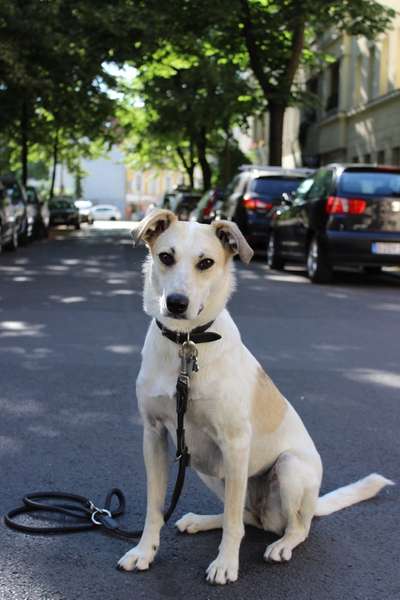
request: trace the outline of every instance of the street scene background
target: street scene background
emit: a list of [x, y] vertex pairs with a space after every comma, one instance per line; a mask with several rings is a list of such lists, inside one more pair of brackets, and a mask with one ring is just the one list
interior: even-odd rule
[[[92, 0], [0, 2], [0, 515], [16, 507], [27, 492], [57, 490], [85, 495], [101, 507], [108, 489], [120, 486], [128, 498], [122, 525], [130, 530], [143, 527], [146, 504], [146, 488], [141, 425], [134, 392], [141, 350], [149, 321], [142, 308], [144, 247], [133, 248], [131, 228], [157, 207], [172, 210], [180, 220], [209, 224], [226, 219], [236, 223], [256, 253], [249, 266], [235, 260], [238, 287], [228, 306], [247, 346], [301, 416], [323, 458], [323, 494], [374, 472], [399, 481], [400, 301], [400, 0], [246, 0], [142, 2], [127, 0], [99, 3]], [[314, 520], [309, 538], [296, 549], [289, 564], [266, 564], [262, 554], [276, 536], [248, 527], [241, 546], [239, 581], [226, 587], [208, 585], [204, 573], [220, 544], [220, 530], [192, 535], [178, 534], [172, 523], [187, 512], [209, 514], [222, 511], [219, 502], [190, 470], [175, 516], [162, 532], [160, 550], [149, 572], [117, 572], [115, 563], [134, 543], [93, 532], [67, 536], [27, 536], [0, 526], [0, 600], [126, 600], [134, 598], [241, 598], [300, 600], [396, 600], [400, 598], [398, 521], [400, 516], [398, 485], [385, 488], [377, 497], [327, 517]], [[170, 492], [175, 478], [174, 455], [171, 447]]]

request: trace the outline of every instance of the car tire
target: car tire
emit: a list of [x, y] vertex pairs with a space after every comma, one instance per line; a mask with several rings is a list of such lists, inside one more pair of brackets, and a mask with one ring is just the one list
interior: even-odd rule
[[383, 267], [375, 265], [370, 265], [372, 266], [365, 266], [363, 269], [364, 273], [370, 275], [377, 275], [381, 273]]
[[333, 277], [333, 271], [320, 242], [317, 237], [313, 237], [310, 242], [307, 255], [307, 260], [306, 264], [308, 276], [312, 283], [329, 283]]
[[284, 270], [285, 262], [279, 254], [277, 249], [276, 236], [272, 231], [268, 239], [267, 250], [267, 263], [269, 268], [275, 270]]

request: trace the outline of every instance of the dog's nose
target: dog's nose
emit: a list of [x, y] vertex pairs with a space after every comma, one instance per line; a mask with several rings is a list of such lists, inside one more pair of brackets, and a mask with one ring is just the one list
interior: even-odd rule
[[166, 302], [168, 311], [172, 314], [182, 315], [187, 309], [189, 303], [189, 299], [185, 295], [175, 293], [177, 294], [171, 294], [167, 297]]

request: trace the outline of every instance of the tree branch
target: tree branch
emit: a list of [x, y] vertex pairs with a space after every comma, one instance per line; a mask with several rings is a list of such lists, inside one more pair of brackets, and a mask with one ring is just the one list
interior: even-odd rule
[[242, 6], [243, 20], [243, 36], [249, 56], [251, 68], [262, 89], [265, 96], [267, 96], [271, 91], [271, 87], [265, 74], [263, 68], [260, 58], [254, 33], [253, 24], [251, 16], [250, 7], [247, 0], [239, 0]]

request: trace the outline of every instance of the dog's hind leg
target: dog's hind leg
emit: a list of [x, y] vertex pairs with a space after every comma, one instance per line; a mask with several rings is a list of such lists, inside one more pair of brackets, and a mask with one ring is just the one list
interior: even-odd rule
[[[311, 465], [301, 458], [289, 452], [284, 452], [278, 459], [274, 466], [278, 481], [280, 502], [278, 507], [283, 525], [284, 533], [281, 538], [267, 547], [264, 556], [264, 560], [280, 562], [290, 560], [293, 549], [307, 538], [314, 513], [319, 490], [319, 478], [317, 473]], [[265, 528], [268, 529], [268, 517], [266, 517]]]

